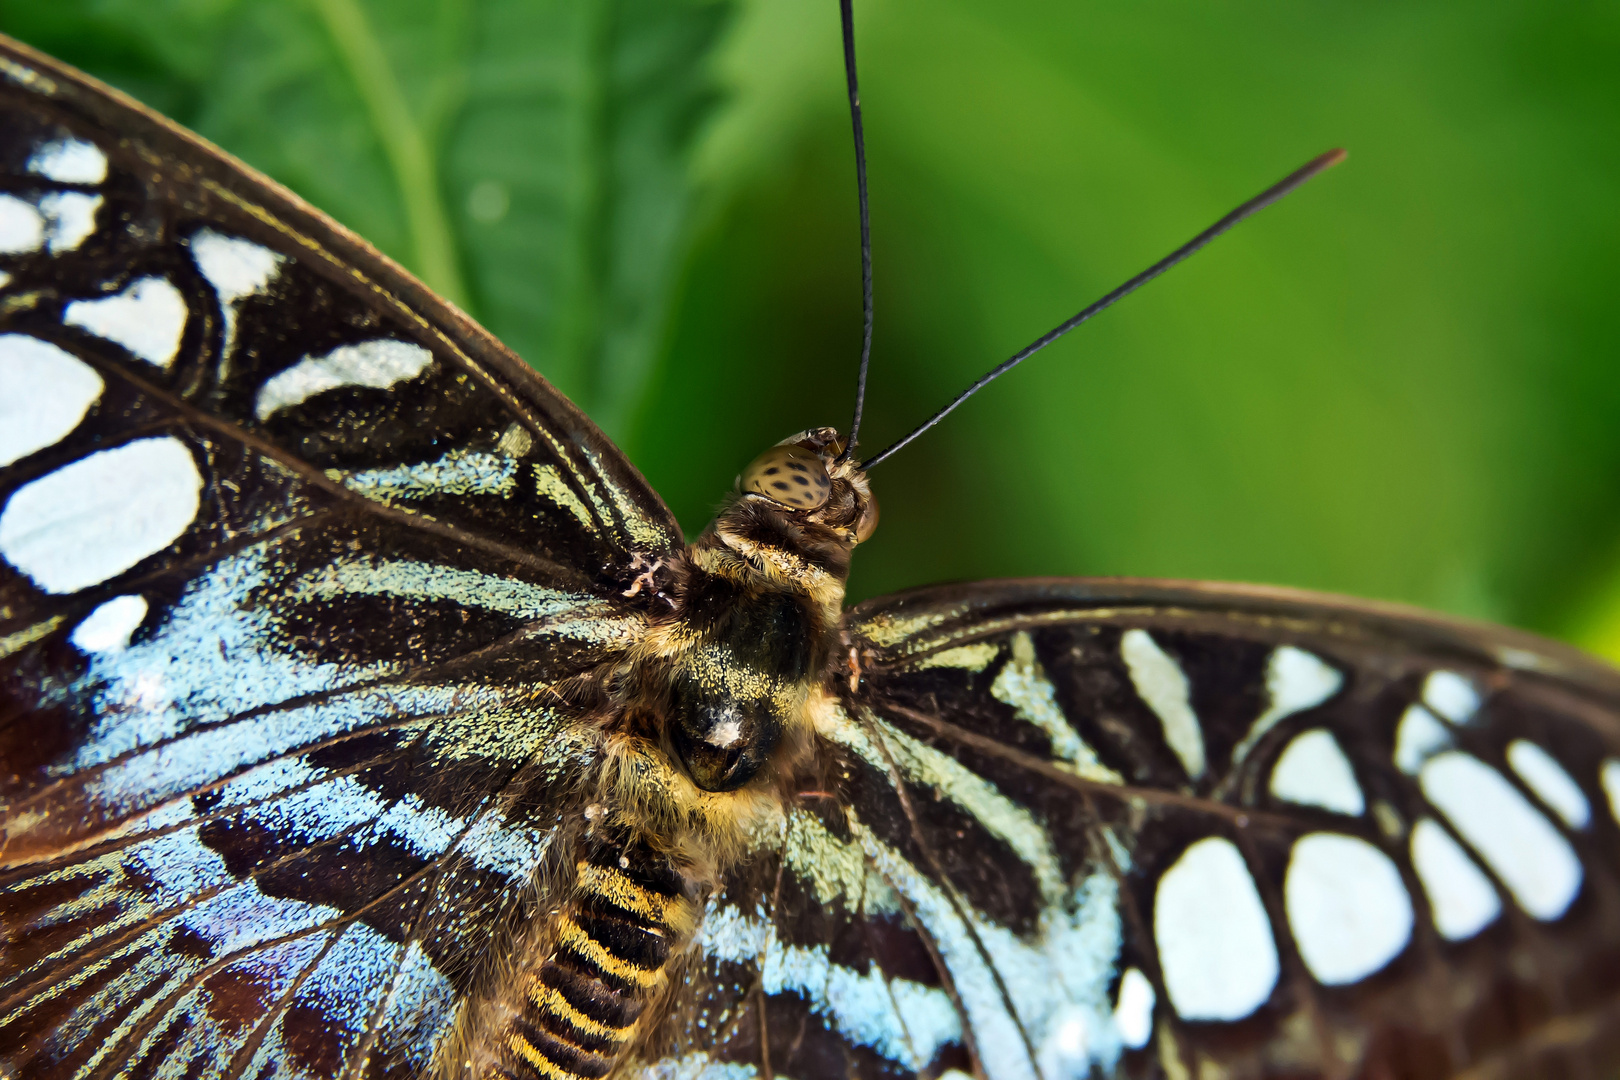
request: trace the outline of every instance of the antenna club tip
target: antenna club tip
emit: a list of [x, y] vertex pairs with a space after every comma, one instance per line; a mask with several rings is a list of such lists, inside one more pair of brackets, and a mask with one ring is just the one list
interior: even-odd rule
[[1343, 148], [1333, 148], [1318, 157], [1316, 164], [1321, 168], [1326, 169], [1342, 163], [1348, 156], [1348, 152]]

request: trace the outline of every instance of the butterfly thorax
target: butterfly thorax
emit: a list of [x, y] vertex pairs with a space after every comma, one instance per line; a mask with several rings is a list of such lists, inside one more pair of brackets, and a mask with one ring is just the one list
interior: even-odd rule
[[696, 786], [706, 792], [734, 792], [758, 780], [766, 783], [797, 757], [808, 733], [807, 702], [823, 675], [835, 646], [852, 549], [869, 535], [877, 514], [866, 480], [856, 464], [839, 461], [841, 445], [832, 429], [817, 429], [778, 444], [750, 466], [713, 524], [683, 552], [666, 593], [670, 611], [655, 623], [634, 678], [648, 729]]

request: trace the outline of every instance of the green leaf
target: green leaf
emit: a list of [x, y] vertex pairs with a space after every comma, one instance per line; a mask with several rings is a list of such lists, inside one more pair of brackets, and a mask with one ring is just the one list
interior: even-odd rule
[[723, 28], [727, 6], [716, 0], [159, 0], [0, 0], [0, 28], [134, 93], [294, 189], [407, 266], [440, 294], [467, 309], [613, 433], [637, 409], [656, 352], [688, 236], [693, 196], [687, 161], [696, 131], [716, 99], [704, 61]]

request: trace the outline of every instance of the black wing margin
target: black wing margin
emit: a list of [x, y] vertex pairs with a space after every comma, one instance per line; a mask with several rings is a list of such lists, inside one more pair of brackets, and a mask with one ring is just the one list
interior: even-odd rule
[[751, 956], [756, 1010], [724, 1053], [788, 1076], [938, 1076], [951, 1069], [1001, 1080], [1031, 1077], [1533, 1077], [1613, 1075], [1620, 1052], [1620, 674], [1590, 658], [1530, 635], [1335, 597], [1238, 586], [1120, 581], [1045, 580], [947, 586], [867, 602], [846, 617], [850, 653], [821, 726], [829, 791], [802, 794], [790, 816], [779, 880], [725, 911], [725, 927], [753, 930], [703, 947], [709, 958]]
[[570, 403], [474, 324], [361, 241], [275, 185], [124, 97], [14, 42], [0, 40], [0, 821], [0, 1072], [8, 1076], [184, 1075], [199, 1077], [414, 1074], [423, 1067], [493, 940], [529, 885], [590, 746], [560, 685], [634, 641], [657, 592], [647, 571], [681, 542], [677, 524], [632, 466]]

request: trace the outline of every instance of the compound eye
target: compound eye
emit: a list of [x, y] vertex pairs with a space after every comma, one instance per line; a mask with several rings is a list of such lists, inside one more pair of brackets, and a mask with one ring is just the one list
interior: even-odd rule
[[879, 516], [879, 506], [875, 496], [868, 495], [866, 504], [861, 511], [855, 527], [856, 543], [865, 543], [876, 529]]
[[824, 505], [829, 498], [831, 485], [824, 463], [818, 454], [794, 444], [774, 446], [761, 454], [746, 468], [741, 477], [742, 492], [759, 494], [796, 510], [814, 510]]

